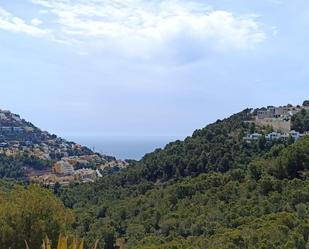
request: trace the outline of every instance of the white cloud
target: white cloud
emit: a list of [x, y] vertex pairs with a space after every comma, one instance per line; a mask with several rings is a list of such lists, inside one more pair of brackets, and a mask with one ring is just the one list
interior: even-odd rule
[[31, 21], [31, 24], [35, 26], [38, 26], [42, 24], [44, 22], [42, 20], [35, 18], [34, 17]]
[[[239, 16], [227, 11], [211, 9], [208, 5], [188, 0], [77, 0], [73, 1], [65, 0], [29, 0], [40, 7], [39, 15], [46, 15], [45, 23], [51, 30], [53, 39], [70, 44], [77, 44], [87, 53], [93, 49], [111, 53], [118, 53], [122, 55], [149, 58], [160, 55], [174, 56], [182, 53], [186, 50], [202, 54], [210, 50], [222, 52], [233, 50], [244, 50], [251, 49], [266, 39], [266, 34], [254, 15]], [[6, 26], [8, 30], [17, 29], [24, 33], [37, 34], [42, 34], [47, 31], [37, 28], [42, 22], [36, 18], [31, 21], [31, 25], [27, 25], [20, 19], [16, 23], [11, 15], [2, 24], [2, 28]]]
[[9, 12], [4, 9], [0, 7], [0, 29], [1, 29], [12, 32], [18, 33], [22, 33], [33, 36], [38, 37], [42, 37], [48, 34], [48, 30], [41, 29], [32, 24], [27, 24], [24, 20], [20, 18], [15, 16]]

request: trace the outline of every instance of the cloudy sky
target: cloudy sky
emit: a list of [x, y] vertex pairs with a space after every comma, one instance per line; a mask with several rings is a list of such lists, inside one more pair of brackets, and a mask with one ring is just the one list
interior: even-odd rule
[[96, 134], [116, 136], [142, 136], [189, 135], [195, 129], [245, 108], [290, 103], [299, 103], [309, 97], [309, 31], [309, 4], [307, 0], [250, 0], [93, 0], [0, 0], [0, 107], [20, 114], [42, 128], [61, 135], [79, 135]]

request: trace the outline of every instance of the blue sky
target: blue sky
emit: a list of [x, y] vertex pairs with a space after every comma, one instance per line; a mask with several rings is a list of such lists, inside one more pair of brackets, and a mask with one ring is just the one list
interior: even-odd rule
[[62, 135], [86, 135], [95, 134], [115, 136], [182, 136], [191, 134], [194, 129], [203, 127], [208, 123], [246, 108], [289, 103], [297, 104], [309, 97], [309, 45], [309, 5], [308, 1], [252, 0], [221, 0], [211, 1], [185, 0], [70, 0], [0, 0], [0, 86], [1, 92], [0, 107], [20, 114], [43, 129]]

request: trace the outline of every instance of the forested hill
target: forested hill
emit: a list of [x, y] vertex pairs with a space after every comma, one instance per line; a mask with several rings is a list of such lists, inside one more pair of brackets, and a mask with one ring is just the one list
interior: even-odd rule
[[[51, 198], [51, 193], [38, 187], [28, 187], [18, 188], [14, 192], [13, 198], [4, 198], [0, 210], [0, 222], [1, 226], [0, 241], [13, 249], [19, 249], [26, 239], [32, 237], [31, 248], [39, 248], [42, 239], [47, 235], [55, 240], [59, 233], [77, 234], [85, 238], [86, 243], [90, 245], [99, 239], [98, 249], [234, 249], [238, 248], [249, 249], [309, 249], [309, 136], [300, 137], [297, 141], [289, 138], [271, 140], [263, 136], [249, 142], [243, 139], [246, 133], [268, 134], [272, 129], [268, 127], [257, 127], [249, 121], [254, 112], [248, 109], [196, 131], [183, 141], [178, 141], [168, 144], [165, 148], [146, 155], [142, 160], [115, 174], [104, 176], [93, 183], [73, 184], [68, 187], [55, 186], [51, 189], [58, 199]], [[11, 183], [0, 182], [5, 194], [0, 192], [0, 196], [10, 196]], [[301, 124], [300, 128], [306, 127], [306, 115], [303, 111], [293, 125]], [[21, 200], [12, 208], [6, 208], [17, 200]], [[50, 212], [50, 205], [56, 208], [57, 212]], [[19, 217], [26, 217], [28, 226], [24, 225], [24, 219]], [[70, 219], [59, 219], [59, 215], [68, 217]], [[32, 227], [30, 235], [28, 227]], [[50, 220], [54, 225], [50, 227]]]
[[187, 137], [184, 141], [177, 141], [169, 144], [163, 149], [159, 149], [152, 153], [146, 155], [139, 163], [142, 168], [143, 176], [148, 180], [154, 181], [158, 180], [168, 180], [172, 178], [178, 178], [211, 171], [225, 172], [232, 168], [241, 167], [245, 165], [251, 160], [252, 156], [261, 152], [265, 148], [260, 148], [255, 145], [251, 146], [243, 142], [243, 137], [245, 132], [250, 130], [250, 126], [244, 122], [251, 118], [251, 110], [247, 109], [226, 119], [215, 122], [202, 129], [196, 130], [191, 137]]
[[266, 132], [266, 131], [248, 122], [252, 117], [253, 109], [247, 109], [243, 111], [223, 120], [219, 120], [214, 123], [207, 126], [205, 128], [194, 131], [193, 135], [187, 138], [183, 141], [176, 141], [169, 144], [163, 149], [158, 149], [151, 153], [145, 155], [142, 160], [133, 165], [116, 177], [118, 183], [122, 185], [139, 183], [144, 180], [154, 182], [165, 182], [169, 180], [175, 180], [190, 176], [195, 176], [199, 174], [212, 171], [219, 172], [225, 172], [231, 169], [244, 168], [257, 156], [263, 154], [271, 149], [273, 145], [280, 143], [286, 145], [286, 141], [267, 141], [263, 136], [259, 141], [252, 143], [247, 143], [243, 138], [246, 133], [261, 132]]
[[[86, 236], [90, 244], [96, 238], [100, 238], [106, 243], [102, 249], [112, 249], [119, 248], [114, 245], [116, 240], [127, 249], [180, 249], [184, 248], [197, 249], [234, 249], [238, 248], [259, 249], [269, 248], [278, 249], [307, 249], [309, 244], [309, 148], [309, 137], [307, 136], [290, 145], [280, 143], [273, 145], [271, 149], [254, 158], [244, 167], [229, 170], [223, 173], [219, 172], [202, 173], [197, 176], [189, 176], [179, 180], [166, 182], [162, 184], [155, 184], [150, 181], [145, 181], [136, 185], [105, 187], [98, 182], [94, 184], [75, 186], [71, 188], [62, 190], [59, 195], [66, 206], [74, 209], [77, 217], [74, 227]], [[111, 184], [115, 178], [109, 178]]]

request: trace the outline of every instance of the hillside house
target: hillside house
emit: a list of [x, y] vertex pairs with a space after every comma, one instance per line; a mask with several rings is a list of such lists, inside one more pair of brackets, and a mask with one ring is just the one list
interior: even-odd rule
[[65, 161], [60, 161], [56, 163], [55, 163], [52, 169], [53, 173], [64, 175], [72, 175], [74, 173], [74, 169], [72, 165], [69, 163]]
[[277, 140], [281, 138], [282, 138], [282, 134], [277, 132], [271, 132], [273, 133], [268, 133], [270, 134], [266, 135], [266, 139], [271, 140]]
[[[292, 137], [295, 141], [301, 138], [302, 137], [309, 135], [309, 132], [307, 132], [303, 134], [293, 130], [294, 131], [286, 132], [288, 133], [272, 132], [270, 133], [265, 135], [265, 138], [272, 141], [282, 139], [287, 139], [290, 137]], [[244, 140], [249, 142], [252, 141], [257, 140], [262, 136], [263, 136], [262, 134], [254, 133], [253, 134], [249, 134], [245, 137], [243, 138]]]
[[298, 132], [293, 130], [294, 131], [289, 132], [289, 136], [291, 136], [294, 140], [298, 140], [302, 135], [302, 134]]
[[261, 136], [262, 138], [262, 134], [256, 133], [252, 133], [254, 134], [247, 134], [247, 136], [243, 138], [245, 139], [243, 140], [250, 141], [255, 141], [259, 139]]

